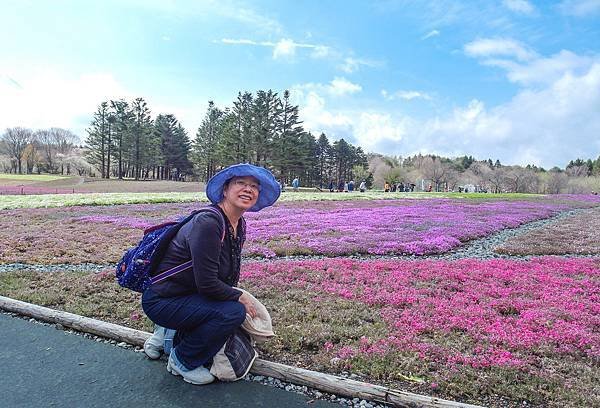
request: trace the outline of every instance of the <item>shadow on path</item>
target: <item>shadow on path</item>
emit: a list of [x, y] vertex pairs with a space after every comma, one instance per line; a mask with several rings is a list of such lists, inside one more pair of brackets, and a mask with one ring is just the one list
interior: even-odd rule
[[306, 396], [242, 380], [234, 383], [216, 383], [205, 386], [193, 386], [168, 373], [163, 360], [151, 361], [143, 354], [101, 342], [97, 342], [44, 325], [17, 318], [0, 313], [0, 396], [0, 406], [15, 407], [142, 407], [146, 408], [165, 407], [323, 407], [339, 405], [322, 401], [309, 402]]

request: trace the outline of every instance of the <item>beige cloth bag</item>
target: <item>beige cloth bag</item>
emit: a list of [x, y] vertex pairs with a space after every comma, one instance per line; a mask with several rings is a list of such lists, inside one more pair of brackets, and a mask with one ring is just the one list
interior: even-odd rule
[[251, 294], [245, 290], [240, 288], [236, 288], [250, 297], [254, 304], [256, 311], [256, 317], [252, 318], [247, 313], [246, 318], [241, 327], [248, 333], [253, 341], [259, 344], [263, 343], [270, 338], [275, 336], [275, 335], [272, 329], [272, 321], [269, 313], [264, 305]]

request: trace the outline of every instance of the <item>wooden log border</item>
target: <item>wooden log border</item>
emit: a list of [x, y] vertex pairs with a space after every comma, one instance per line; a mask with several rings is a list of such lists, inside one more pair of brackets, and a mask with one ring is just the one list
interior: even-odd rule
[[[250, 371], [252, 374], [272, 377], [284, 381], [313, 388], [349, 398], [359, 398], [388, 404], [398, 407], [433, 407], [462, 408], [482, 408], [481, 406], [466, 404], [402, 391], [354, 380], [259, 359], [256, 359]], [[79, 331], [93, 334], [142, 347], [145, 341], [152, 334], [146, 332], [66, 312], [56, 310], [24, 302], [6, 297], [0, 295], [0, 309], [51, 323], [59, 324]]]

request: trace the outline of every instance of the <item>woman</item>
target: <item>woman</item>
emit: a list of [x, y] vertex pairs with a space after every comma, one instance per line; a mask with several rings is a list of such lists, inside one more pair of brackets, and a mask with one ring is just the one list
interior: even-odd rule
[[[162, 261], [157, 269], [157, 273], [191, 260], [193, 267], [153, 285], [144, 292], [142, 298], [142, 308], [149, 318], [158, 325], [176, 331], [172, 349], [168, 359], [167, 370], [174, 375], [181, 375], [185, 381], [194, 384], [207, 384], [214, 380], [207, 367], [229, 337], [243, 322], [247, 314], [254, 318], [256, 310], [249, 296], [234, 288], [239, 279], [242, 244], [245, 236], [245, 225], [243, 214], [247, 211], [256, 211], [274, 204], [280, 194], [279, 185], [269, 170], [248, 164], [238, 164], [224, 169], [209, 180], [205, 191], [215, 211], [201, 211], [180, 229], [171, 242]], [[150, 357], [159, 358], [162, 347], [162, 337], [156, 333], [146, 343], [144, 349]], [[223, 232], [223, 220], [226, 226]]]

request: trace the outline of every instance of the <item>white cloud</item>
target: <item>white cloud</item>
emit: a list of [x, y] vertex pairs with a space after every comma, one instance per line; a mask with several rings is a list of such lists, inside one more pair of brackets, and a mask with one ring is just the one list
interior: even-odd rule
[[432, 37], [440, 35], [440, 32], [437, 30], [432, 30], [422, 37], [421, 36], [421, 40], [425, 40]]
[[307, 49], [312, 49], [311, 57], [316, 58], [323, 58], [329, 55], [330, 48], [326, 46], [317, 44], [299, 43], [287, 38], [281, 38], [278, 42], [264, 41], [256, 41], [248, 39], [237, 39], [223, 38], [219, 42], [229, 45], [244, 45], [268, 47], [273, 48], [273, 52], [272, 53], [273, 59], [282, 59], [291, 58], [296, 55], [296, 49], [300, 48]]
[[[597, 110], [600, 105], [600, 59], [596, 59], [591, 63], [576, 70], [567, 69], [560, 74], [557, 68], [541, 83], [536, 83], [536, 88], [523, 88], [509, 102], [488, 108], [481, 100], [475, 99], [449, 113], [418, 120], [401, 113], [388, 110], [361, 110], [335, 109], [333, 101], [328, 101], [325, 88], [305, 90], [304, 96], [300, 101], [300, 114], [307, 128], [316, 134], [324, 132], [332, 139], [344, 138], [363, 147], [367, 151], [405, 155], [419, 153], [433, 153], [450, 156], [469, 154], [482, 159], [490, 157], [506, 164], [534, 164], [549, 168], [557, 165], [563, 168], [569, 160], [578, 157], [592, 158], [600, 155], [600, 117]], [[523, 70], [542, 66], [544, 61], [550, 65], [557, 60], [568, 59], [559, 55], [547, 58], [540, 58], [523, 65]], [[573, 60], [578, 60], [577, 55], [564, 52]]]
[[[594, 62], [599, 59], [589, 56], [580, 56], [569, 51], [563, 50], [558, 53], [548, 58], [538, 58], [531, 61], [527, 64], [509, 63], [497, 63], [495, 64], [507, 70], [507, 77], [511, 82], [520, 83], [524, 85], [541, 84], [548, 84], [557, 80], [566, 73], [581, 73], [589, 69]], [[493, 60], [487, 63], [493, 65]]]
[[567, 73], [581, 74], [589, 69], [596, 62], [600, 60], [597, 56], [579, 55], [567, 50], [563, 50], [549, 57], [540, 56], [523, 44], [509, 40], [500, 40], [481, 39], [465, 45], [465, 52], [469, 55], [481, 59], [482, 64], [501, 68], [506, 71], [508, 79], [512, 82], [527, 86], [536, 85], [551, 84]]
[[352, 73], [357, 71], [363, 66], [373, 68], [380, 67], [384, 64], [380, 61], [376, 61], [351, 57], [346, 57], [343, 63], [338, 68], [347, 73]]
[[565, 0], [558, 6], [564, 14], [579, 17], [584, 17], [600, 13], [600, 0]]
[[412, 90], [409, 91], [401, 90], [391, 93], [390, 93], [385, 89], [381, 91], [381, 94], [386, 100], [391, 101], [399, 99], [407, 100], [409, 101], [413, 99], [419, 99], [432, 100], [431, 96], [424, 92]]
[[295, 103], [301, 104], [301, 115], [304, 127], [308, 130], [314, 131], [316, 135], [324, 132], [331, 138], [337, 139], [351, 134], [352, 118], [342, 113], [333, 113], [325, 108], [325, 99], [314, 90], [305, 91], [298, 87], [293, 87], [291, 90]]
[[536, 53], [520, 42], [515, 40], [497, 38], [493, 39], [487, 38], [489, 39], [479, 39], [469, 43], [464, 46], [464, 50], [467, 55], [474, 57], [492, 57], [497, 56], [512, 57], [522, 61], [529, 60], [536, 57]]
[[276, 43], [273, 49], [273, 58], [275, 59], [286, 58], [291, 57], [295, 55], [295, 51], [298, 46], [293, 40], [289, 39], [282, 39]]
[[331, 51], [330, 47], [325, 46], [321, 45], [317, 45], [314, 49], [311, 55], [314, 58], [324, 58], [329, 56], [331, 52]]
[[[88, 136], [86, 131], [99, 104], [104, 101], [122, 99], [129, 101], [139, 96], [127, 89], [109, 73], [91, 73], [75, 76], [68, 76], [46, 66], [43, 70], [31, 70], [23, 69], [9, 75], [0, 73], [0, 134], [7, 128], [19, 126], [36, 130], [52, 127], [61, 127], [73, 131], [83, 143]], [[162, 102], [159, 98], [145, 97], [153, 117], [163, 113], [174, 114], [192, 138], [201, 120], [199, 113], [206, 111], [206, 104], [202, 102], [195, 106], [188, 105], [184, 107]]]
[[401, 142], [408, 133], [408, 127], [410, 123], [409, 117], [401, 120], [395, 120], [390, 114], [384, 113], [366, 112], [360, 114], [356, 122], [354, 130], [354, 135], [357, 142], [367, 150], [371, 150], [378, 149], [379, 145], [383, 144], [387, 146], [392, 144]]
[[529, 1], [525, 0], [503, 0], [503, 5], [512, 11], [523, 14], [530, 15], [535, 12], [535, 8]]
[[362, 91], [362, 87], [358, 84], [353, 83], [342, 77], [335, 77], [329, 84], [314, 83], [306, 83], [292, 86], [291, 90], [299, 102], [304, 96], [312, 92], [316, 95], [321, 94], [325, 94], [332, 97], [337, 97], [349, 95], [360, 92]]
[[132, 97], [110, 74], [102, 73], [91, 73], [69, 78], [54, 72], [49, 68], [31, 72], [22, 71], [18, 74], [5, 75], [14, 82], [0, 81], [0, 130], [9, 127], [20, 126], [33, 128], [62, 127], [73, 130], [83, 139], [87, 136], [83, 130], [88, 126], [92, 114], [100, 102], [109, 99], [128, 98]]
[[331, 82], [329, 86], [329, 90], [333, 95], [340, 96], [356, 93], [361, 91], [362, 87], [349, 81], [344, 78], [340, 78], [336, 77]]

